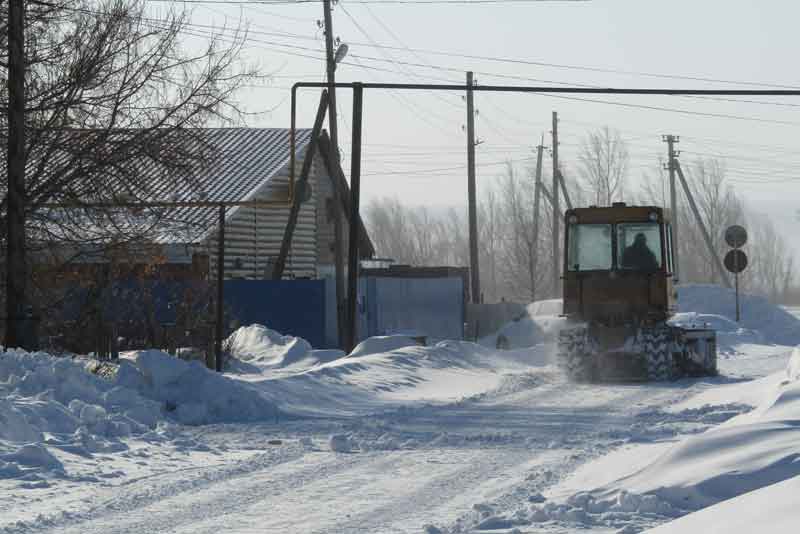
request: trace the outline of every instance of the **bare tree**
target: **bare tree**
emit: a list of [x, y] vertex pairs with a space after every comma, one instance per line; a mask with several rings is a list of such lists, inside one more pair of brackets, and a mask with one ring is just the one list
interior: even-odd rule
[[[686, 177], [689, 182], [699, 211], [709, 233], [714, 254], [721, 256], [725, 250], [724, 233], [727, 227], [733, 224], [741, 224], [745, 216], [741, 203], [725, 179], [725, 163], [716, 159], [698, 159], [686, 168]], [[715, 283], [720, 283], [712, 256], [702, 237], [700, 230], [693, 216], [684, 205], [679, 214], [682, 220], [681, 227], [681, 252], [680, 256], [684, 278]]]
[[784, 303], [791, 288], [795, 281], [795, 269], [793, 253], [769, 219], [765, 216], [753, 214], [748, 218], [747, 225], [749, 229], [750, 237], [748, 245], [749, 266], [743, 273], [744, 281], [748, 290], [764, 295], [772, 301], [778, 303]]
[[579, 155], [579, 173], [589, 196], [597, 205], [610, 205], [613, 201], [622, 199], [625, 187], [629, 158], [627, 146], [617, 130], [612, 130], [607, 126], [594, 132], [590, 132], [584, 140]]
[[[78, 246], [91, 242], [112, 247], [153, 230], [162, 213], [155, 210], [132, 217], [128, 211], [90, 208], [88, 204], [130, 202], [167, 196], [177, 182], [191, 186], [191, 169], [209, 157], [208, 149], [191, 134], [191, 129], [206, 124], [241, 120], [243, 115], [235, 100], [236, 91], [257, 75], [255, 70], [240, 66], [238, 61], [246, 35], [237, 29], [202, 35], [206, 45], [193, 50], [183, 46], [183, 36], [188, 29], [188, 12], [174, 9], [152, 14], [144, 0], [58, 0], [27, 3], [25, 23], [26, 44], [25, 173], [24, 218], [19, 230], [39, 242], [74, 237]], [[0, 58], [0, 139], [4, 148], [8, 146], [8, 56], [3, 54]], [[23, 269], [5, 273], [24, 289], [20, 295], [27, 296], [27, 249], [21, 249], [22, 261], [8, 262]], [[147, 165], [160, 167], [162, 180], [142, 180], [140, 170]], [[46, 207], [57, 202], [83, 208], [56, 212]], [[8, 51], [7, 32], [0, 33], [0, 55]], [[8, 20], [8, 2], [0, 6], [0, 20]], [[0, 191], [8, 191], [6, 172], [0, 175]], [[7, 197], [3, 196], [0, 215], [5, 221]], [[22, 309], [24, 302], [11, 303], [9, 308]], [[9, 322], [6, 335], [15, 327]]]

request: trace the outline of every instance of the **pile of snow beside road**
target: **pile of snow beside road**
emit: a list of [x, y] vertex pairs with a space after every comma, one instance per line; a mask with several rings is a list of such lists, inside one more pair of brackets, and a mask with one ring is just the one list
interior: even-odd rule
[[524, 314], [508, 323], [495, 333], [480, 339], [479, 343], [483, 346], [491, 348], [503, 347], [511, 349], [520, 349], [554, 341], [558, 331], [563, 327], [564, 319], [558, 316], [562, 313], [562, 302], [559, 298], [550, 300], [536, 301], [528, 305]]
[[277, 406], [249, 384], [209, 370], [198, 362], [186, 362], [157, 350], [138, 351], [134, 363], [122, 361], [116, 379], [117, 386], [158, 402], [173, 417], [180, 423], [193, 425], [223, 422], [242, 422], [274, 419], [278, 415]]
[[[285, 336], [260, 324], [253, 324], [238, 329], [231, 334], [225, 343], [232, 357], [237, 360], [251, 364], [261, 369], [309, 368], [344, 356], [344, 352], [337, 350], [313, 350], [309, 342], [304, 339], [292, 336]], [[235, 363], [232, 368], [236, 369]]]
[[240, 360], [250, 362], [258, 362], [270, 366], [285, 366], [307, 357], [311, 349], [310, 344], [304, 339], [291, 336], [285, 336], [262, 325], [252, 323], [252, 325], [240, 328], [233, 332], [226, 342], [229, 348], [231, 355]]
[[[800, 347], [793, 351], [784, 379], [763, 392], [765, 400], [754, 410], [729, 420], [706, 432], [680, 442], [650, 464], [633, 474], [587, 495], [587, 511], [603, 512], [601, 504], [619, 502], [621, 498], [633, 495], [654, 500], [663, 510], [662, 516], [682, 515], [687, 511], [694, 511], [725, 502], [725, 509], [735, 509], [734, 502], [741, 501], [742, 517], [753, 522], [750, 529], [737, 526], [743, 532], [754, 532], [760, 530], [754, 525], [768, 526], [771, 532], [773, 518], [763, 512], [748, 511], [745, 505], [750, 499], [758, 503], [776, 490], [766, 489], [759, 497], [749, 493], [787, 481], [785, 485], [797, 487], [800, 476]], [[775, 506], [792, 515], [792, 522], [800, 521], [800, 515], [795, 507], [787, 508], [778, 501]], [[683, 530], [664, 529], [665, 532], [700, 531], [689, 528]], [[697, 521], [703, 522], [709, 516], [705, 512]]]
[[135, 436], [144, 439], [162, 440], [163, 430], [171, 420], [186, 424], [273, 419], [276, 415], [277, 407], [249, 385], [212, 372], [195, 362], [188, 363], [159, 351], [145, 351], [135, 354], [132, 361], [122, 361], [115, 380], [107, 380], [88, 372], [88, 360], [53, 357], [45, 353], [29, 353], [22, 351], [0, 352], [0, 478], [13, 478], [40, 484], [43, 476], [67, 476], [59, 455], [62, 451], [90, 458], [94, 453], [109, 453], [127, 450], [126, 439]]
[[[800, 344], [800, 319], [785, 309], [769, 302], [766, 298], [745, 294], [740, 294], [741, 321], [735, 324], [735, 294], [734, 290], [715, 285], [701, 284], [685, 284], [678, 286], [678, 306], [680, 313], [676, 319], [684, 321], [710, 322], [718, 331], [734, 333], [745, 336], [753, 336], [753, 342], [761, 342], [792, 346]], [[759, 335], [763, 341], [759, 341]]]
[[790, 479], [743, 495], [691, 514], [648, 531], [649, 534], [681, 534], [691, 532], [737, 534], [749, 534], [759, 532], [768, 532], [772, 534], [793, 534], [797, 532], [800, 519], [797, 509], [797, 496], [800, 492], [800, 477], [795, 477]]
[[0, 478], [15, 478], [34, 483], [43, 483], [43, 476], [66, 476], [65, 468], [52, 451], [61, 450], [84, 456], [119, 451], [128, 448], [121, 440], [134, 434], [143, 435], [151, 432], [160, 418], [160, 407], [152, 401], [139, 397], [137, 392], [126, 390], [88, 372], [85, 361], [53, 357], [44, 353], [29, 353], [22, 351], [0, 352]]

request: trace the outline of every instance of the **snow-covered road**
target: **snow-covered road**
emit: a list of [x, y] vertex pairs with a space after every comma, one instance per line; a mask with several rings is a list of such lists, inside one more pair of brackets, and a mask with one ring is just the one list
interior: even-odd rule
[[[718, 409], [690, 410], [668, 413], [662, 410], [724, 383], [755, 377], [763, 371], [786, 365], [787, 351], [764, 351], [740, 362], [760, 361], [759, 367], [747, 365], [742, 369], [723, 361], [732, 377], [642, 385], [587, 385], [567, 383], [553, 366], [506, 376], [496, 390], [452, 404], [421, 405], [364, 417], [240, 425], [215, 425], [182, 430], [183, 439], [200, 445], [183, 450], [184, 463], [195, 468], [175, 469], [94, 489], [90, 499], [72, 503], [66, 516], [55, 513], [60, 501], [65, 503], [71, 489], [63, 488], [44, 517], [30, 522], [19, 532], [104, 533], [173, 532], [177, 533], [254, 532], [352, 533], [356, 532], [421, 533], [426, 524], [461, 533], [491, 526], [506, 527], [499, 519], [494, 525], [485, 521], [522, 507], [562, 484], [580, 466], [627, 444], [660, 442], [703, 430], [748, 408], [727, 403]], [[331, 434], [345, 435], [352, 445], [352, 452], [332, 452], [326, 442]], [[199, 448], [217, 452], [211, 465], [203, 466]], [[558, 521], [548, 523], [548, 531], [559, 531]], [[563, 531], [571, 531], [570, 522], [563, 523]], [[78, 484], [72, 491], [86, 490]]]

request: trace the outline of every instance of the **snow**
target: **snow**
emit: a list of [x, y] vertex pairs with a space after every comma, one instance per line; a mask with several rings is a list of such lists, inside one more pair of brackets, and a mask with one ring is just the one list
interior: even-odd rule
[[[764, 336], [763, 342], [792, 346], [800, 344], [800, 319], [782, 307], [771, 304], [768, 300], [762, 297], [745, 294], [740, 294], [741, 326], [745, 331], [757, 332]], [[684, 284], [678, 286], [678, 305], [679, 311], [699, 314], [703, 316], [715, 316], [726, 318], [731, 322], [735, 320], [735, 290], [713, 285], [699, 284]], [[724, 331], [731, 331], [733, 327], [727, 326]]]
[[708, 534], [748, 534], [756, 532], [768, 532], [772, 534], [792, 534], [798, 531], [797, 495], [800, 490], [800, 476], [789, 479], [720, 503], [646, 532], [653, 534], [671, 534], [691, 532], [702, 532]]
[[357, 345], [349, 355], [349, 357], [357, 357], [381, 353], [386, 353], [407, 347], [418, 345], [418, 343], [411, 337], [404, 335], [393, 335], [389, 336], [379, 336], [368, 338]]
[[[304, 340], [279, 334], [260, 324], [240, 328], [225, 342], [233, 357], [227, 373], [219, 374], [156, 350], [129, 353], [109, 379], [92, 374], [87, 360], [13, 351], [0, 352], [0, 498], [0, 533], [245, 532], [368, 532], [465, 534], [469, 532], [638, 532], [661, 525], [655, 532], [786, 531], [800, 519], [790, 500], [800, 481], [800, 349], [794, 349], [800, 325], [796, 317], [757, 298], [743, 297], [744, 321], [733, 322], [728, 290], [707, 286], [681, 287], [681, 321], [708, 324], [719, 330], [721, 376], [655, 384], [571, 384], [553, 364], [553, 337], [562, 323], [559, 300], [529, 304], [525, 315], [479, 343], [447, 340], [424, 347], [406, 334], [366, 339], [349, 356], [340, 351], [316, 351]], [[496, 350], [500, 334], [512, 350]]]
[[544, 343], [552, 343], [556, 338], [558, 331], [565, 325], [565, 319], [561, 317], [562, 303], [560, 299], [552, 299], [530, 303], [526, 308], [526, 313], [503, 326], [498, 332], [480, 339], [479, 344], [491, 348], [503, 347], [511, 349], [517, 349], [531, 347]]
[[232, 356], [241, 361], [256, 363], [269, 367], [284, 367], [295, 363], [309, 357], [312, 347], [305, 339], [289, 336], [284, 336], [262, 325], [253, 324], [238, 329], [225, 341]]

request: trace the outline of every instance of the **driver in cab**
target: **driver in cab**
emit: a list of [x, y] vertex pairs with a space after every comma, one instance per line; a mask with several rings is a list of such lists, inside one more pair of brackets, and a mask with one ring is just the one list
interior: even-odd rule
[[655, 255], [649, 247], [647, 243], [647, 239], [645, 234], [640, 232], [636, 234], [633, 244], [625, 248], [622, 257], [622, 267], [625, 269], [632, 269], [642, 271], [655, 271], [659, 269], [659, 265]]

